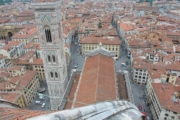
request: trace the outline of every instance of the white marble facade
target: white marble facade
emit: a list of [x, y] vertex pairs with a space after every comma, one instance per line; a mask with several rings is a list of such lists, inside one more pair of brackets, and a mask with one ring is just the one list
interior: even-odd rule
[[51, 110], [57, 110], [61, 105], [61, 101], [63, 98], [67, 82], [67, 73], [66, 60], [65, 56], [63, 39], [62, 32], [61, 17], [60, 10], [61, 4], [60, 0], [55, 2], [51, 2], [33, 3], [33, 7], [35, 11], [35, 19], [39, 34], [39, 39], [41, 46], [43, 63], [44, 63], [46, 78], [47, 83], [50, 97], [51, 106]]

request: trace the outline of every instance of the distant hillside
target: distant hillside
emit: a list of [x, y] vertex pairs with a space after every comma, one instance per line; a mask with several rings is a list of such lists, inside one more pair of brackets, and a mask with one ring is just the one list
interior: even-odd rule
[[23, 2], [31, 2], [33, 0], [20, 0]]
[[13, 1], [11, 0], [0, 0], [0, 5], [3, 5], [7, 3], [11, 3]]

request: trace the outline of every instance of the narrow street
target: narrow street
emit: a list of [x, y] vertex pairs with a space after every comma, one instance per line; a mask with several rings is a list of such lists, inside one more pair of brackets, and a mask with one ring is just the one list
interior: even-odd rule
[[70, 63], [68, 67], [68, 72], [70, 76], [71, 70], [75, 68], [76, 65], [77, 69], [76, 67], [77, 70], [82, 70], [84, 64], [85, 58], [85, 57], [81, 55], [79, 51], [80, 49], [79, 42], [78, 44], [78, 40], [76, 37], [76, 39], [72, 41], [71, 46], [71, 52]]
[[[150, 108], [146, 105], [145, 100], [146, 95], [145, 94], [145, 84], [144, 86], [142, 85], [136, 84], [138, 83], [133, 83], [132, 81], [133, 77], [132, 76], [132, 72], [129, 72], [130, 83], [134, 100], [136, 106], [138, 107], [140, 104], [142, 107], [141, 113], [142, 112], [146, 112], [146, 116], [150, 117], [149, 118], [149, 120], [152, 120], [152, 116], [150, 112]], [[125, 50], [123, 50], [122, 46], [120, 52], [120, 57], [119, 59], [115, 61], [116, 71], [122, 70], [121, 71], [127, 70], [125, 71], [132, 71], [132, 70], [130, 66], [130, 60], [127, 56], [127, 54]], [[128, 62], [128, 64], [125, 68], [125, 66], [121, 66], [121, 63], [125, 63]]]

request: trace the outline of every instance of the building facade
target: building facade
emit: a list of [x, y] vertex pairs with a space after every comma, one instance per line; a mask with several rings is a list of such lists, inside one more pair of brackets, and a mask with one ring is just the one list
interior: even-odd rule
[[24, 108], [26, 106], [25, 103], [24, 98], [22, 94], [23, 93], [0, 93], [1, 100], [2, 99], [6, 101], [17, 105], [22, 108]]
[[5, 68], [6, 66], [5, 59], [6, 57], [2, 55], [0, 55], [0, 68]]
[[32, 69], [37, 72], [38, 76], [39, 76], [40, 80], [45, 80], [45, 75], [43, 62], [41, 58], [37, 58], [39, 59], [34, 60], [32, 64]]
[[53, 2], [46, 0], [43, 1], [39, 0], [35, 3], [33, 5], [35, 12], [35, 17], [38, 30], [39, 38], [41, 46], [42, 52], [42, 57], [44, 65], [45, 72], [47, 84], [50, 96], [51, 110], [56, 110], [63, 106], [61, 104], [62, 102], [66, 86], [68, 81], [67, 78], [66, 58], [65, 57], [64, 46], [62, 32], [62, 28], [61, 17], [60, 13], [61, 1], [55, 1]]
[[84, 55], [87, 52], [89, 52], [95, 49], [99, 46], [99, 43], [102, 43], [102, 46], [107, 50], [111, 52], [115, 52], [116, 56], [115, 54], [115, 58], [118, 59], [120, 56], [120, 47], [121, 43], [118, 37], [113, 37], [109, 36], [103, 37], [87, 36], [83, 38], [80, 41], [82, 54]]
[[134, 68], [133, 71], [133, 81], [137, 82], [137, 83], [142, 85], [145, 84], [146, 84], [148, 77], [148, 73], [147, 69], [141, 68]]
[[20, 106], [21, 107], [28, 107], [34, 99], [36, 95], [37, 91], [40, 86], [39, 79], [36, 71], [26, 70], [24, 66], [13, 66], [15, 67], [3, 68], [1, 69], [0, 74], [1, 78], [0, 83], [0, 96], [7, 101], [15, 104]]
[[[149, 80], [149, 81], [146, 87], [147, 95], [147, 103], [149, 104], [152, 115], [154, 119], [155, 120], [178, 120], [179, 112], [179, 103], [176, 101], [180, 100], [174, 96], [175, 91], [176, 92], [173, 85], [171, 83], [167, 83], [165, 84], [161, 83], [161, 81], [155, 83], [155, 80], [154, 83], [151, 81], [151, 76]], [[166, 98], [166, 100], [164, 100], [164, 95]]]
[[34, 41], [34, 36], [38, 35], [37, 34], [37, 28], [36, 28], [32, 26], [33, 27], [27, 27], [24, 29], [20, 31], [14, 35], [12, 37], [12, 41], [17, 41], [24, 42], [25, 45], [29, 43], [30, 42]]

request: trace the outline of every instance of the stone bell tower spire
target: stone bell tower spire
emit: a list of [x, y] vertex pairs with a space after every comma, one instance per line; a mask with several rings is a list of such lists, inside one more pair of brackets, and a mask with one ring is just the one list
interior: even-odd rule
[[62, 101], [66, 86], [68, 81], [67, 76], [66, 58], [65, 57], [64, 46], [62, 36], [62, 27], [60, 10], [61, 6], [61, 1], [57, 0], [37, 0], [35, 4], [34, 2], [32, 5], [35, 11], [35, 17], [36, 23], [38, 30], [40, 43], [41, 45], [42, 55], [45, 71], [46, 76], [46, 80], [49, 92], [51, 107], [52, 110], [56, 110], [59, 108], [57, 107], [62, 107]]

